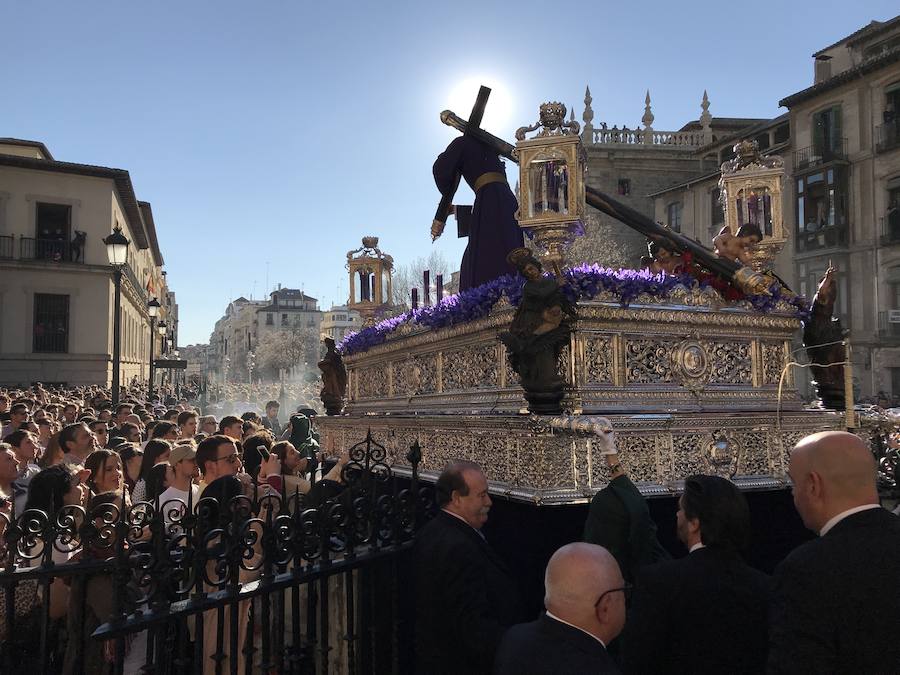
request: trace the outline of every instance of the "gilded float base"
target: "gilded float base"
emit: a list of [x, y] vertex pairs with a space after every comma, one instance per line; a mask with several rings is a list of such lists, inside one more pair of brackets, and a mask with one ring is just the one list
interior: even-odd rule
[[[449, 460], [468, 459], [481, 464], [489, 481], [491, 494], [515, 501], [551, 505], [584, 503], [607, 484], [606, 465], [595, 436], [552, 429], [549, 418], [523, 415], [424, 415], [378, 414], [317, 418], [323, 448], [333, 452], [362, 440], [370, 428], [374, 439], [388, 450], [387, 462], [402, 476], [410, 473], [404, 456], [412, 443], [418, 440], [422, 453], [419, 476], [432, 482]], [[643, 494], [650, 496], [670, 495], [680, 490], [686, 477], [698, 472], [731, 478], [741, 489], [762, 490], [781, 489], [787, 485], [787, 469], [790, 450], [801, 437], [819, 431], [842, 428], [842, 416], [826, 411], [790, 411], [777, 420], [774, 412], [742, 412], [646, 414], [611, 414], [607, 416], [616, 432], [620, 461]]]

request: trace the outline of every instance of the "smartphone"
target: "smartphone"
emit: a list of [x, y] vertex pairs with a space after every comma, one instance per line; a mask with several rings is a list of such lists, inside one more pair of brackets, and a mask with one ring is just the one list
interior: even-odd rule
[[265, 445], [260, 445], [256, 448], [261, 457], [263, 462], [268, 461], [270, 454]]

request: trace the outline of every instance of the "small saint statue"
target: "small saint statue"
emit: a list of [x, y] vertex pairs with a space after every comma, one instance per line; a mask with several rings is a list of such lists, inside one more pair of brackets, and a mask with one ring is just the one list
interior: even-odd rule
[[343, 408], [347, 385], [347, 373], [340, 354], [336, 350], [335, 340], [327, 336], [324, 340], [326, 348], [326, 353], [318, 365], [322, 373], [323, 386], [320, 395], [328, 416], [340, 415]]
[[748, 223], [741, 226], [736, 235], [732, 234], [728, 226], [723, 227], [713, 241], [716, 255], [721, 258], [738, 262], [747, 266], [751, 264], [755, 247], [762, 239], [762, 233], [758, 225]]
[[511, 365], [519, 377], [531, 412], [538, 414], [560, 414], [565, 382], [558, 372], [558, 362], [561, 349], [569, 343], [570, 331], [568, 320], [576, 317], [575, 305], [563, 294], [564, 278], [557, 267], [555, 277], [544, 277], [541, 264], [527, 248], [516, 248], [506, 258], [525, 278], [521, 300], [508, 330], [499, 336], [506, 347]]

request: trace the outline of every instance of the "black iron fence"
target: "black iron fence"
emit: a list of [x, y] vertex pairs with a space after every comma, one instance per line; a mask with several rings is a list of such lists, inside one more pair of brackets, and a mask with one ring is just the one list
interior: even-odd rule
[[[350, 461], [342, 472], [342, 484], [320, 480], [307, 494], [256, 486], [223, 504], [206, 496], [195, 504], [172, 500], [164, 504], [143, 502], [124, 508], [112, 501], [87, 512], [79, 506], [64, 506], [54, 516], [34, 509], [11, 518], [0, 515], [3, 569], [0, 573], [0, 668], [5, 672], [135, 672], [139, 666], [147, 673], [408, 673], [412, 662], [412, 627], [403, 608], [410, 606], [409, 555], [414, 533], [430, 509], [430, 494], [419, 486], [416, 470], [422, 455], [415, 443], [407, 454], [413, 477], [402, 488], [389, 467], [387, 451], [369, 435], [350, 449]], [[61, 594], [69, 594], [67, 610], [62, 614], [54, 601]], [[71, 561], [59, 564], [60, 555]]]

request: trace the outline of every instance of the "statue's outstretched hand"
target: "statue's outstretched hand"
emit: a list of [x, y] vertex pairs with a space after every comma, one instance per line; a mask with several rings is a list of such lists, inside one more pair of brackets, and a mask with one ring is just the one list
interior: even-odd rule
[[434, 220], [431, 227], [431, 234], [433, 242], [440, 237], [443, 232], [445, 225], [446, 224], [437, 220]]

